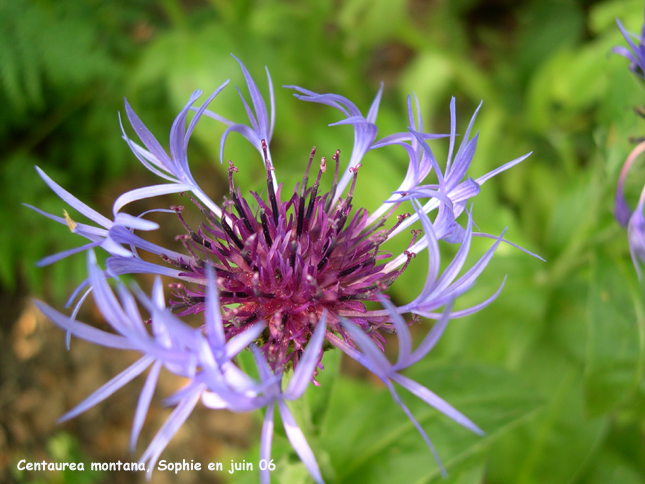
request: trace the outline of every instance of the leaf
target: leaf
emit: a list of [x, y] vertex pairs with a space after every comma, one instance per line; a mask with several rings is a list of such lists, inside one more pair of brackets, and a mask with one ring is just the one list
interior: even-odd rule
[[398, 0], [351, 0], [344, 3], [339, 13], [339, 24], [347, 31], [349, 35], [356, 38], [363, 44], [369, 45], [381, 42], [392, 36], [403, 23], [405, 19], [405, 2]]
[[639, 331], [645, 323], [637, 318], [628, 281], [633, 278], [633, 267], [625, 261], [612, 258], [597, 250], [593, 257], [591, 281], [588, 303], [588, 360], [584, 378], [587, 412], [592, 416], [604, 413], [623, 401], [636, 386], [640, 378], [639, 366], [643, 357]]
[[310, 385], [305, 394], [305, 398], [309, 399], [311, 416], [313, 425], [316, 426], [323, 424], [328, 415], [329, 405], [335, 382], [339, 379], [340, 364], [342, 353], [337, 350], [332, 349], [325, 352], [322, 361], [324, 368], [323, 372], [319, 370], [316, 380], [320, 383], [320, 386]]
[[583, 416], [584, 400], [579, 370], [569, 364], [564, 365], [549, 363], [562, 357], [554, 347], [555, 354], [542, 351], [541, 365], [538, 369], [549, 376], [546, 383], [551, 382], [552, 393], [549, 403], [537, 417], [527, 425], [516, 428], [492, 447], [488, 478], [490, 483], [498, 483], [511, 482], [519, 484], [558, 483], [571, 483], [583, 472], [592, 459], [603, 438], [608, 420], [604, 418], [589, 420]]
[[[334, 418], [324, 430], [320, 443], [327, 450], [338, 477], [337, 482], [367, 483], [416, 482], [443, 482], [440, 472], [422, 438], [385, 389], [378, 390], [361, 383], [345, 379], [338, 381], [329, 412]], [[462, 428], [416, 398], [404, 398], [411, 410], [433, 441], [450, 474], [458, 464], [481, 462], [488, 446], [506, 430], [529, 416], [540, 404], [540, 399], [533, 389], [525, 385], [514, 375], [500, 368], [481, 365], [447, 365], [433, 366], [426, 364], [416, 368], [409, 376], [434, 391], [472, 419], [488, 434], [484, 437], [479, 437]]]
[[595, 459], [586, 479], [582, 482], [590, 484], [603, 484], [613, 482], [624, 484], [641, 484], [645, 483], [645, 479], [642, 474], [642, 471], [634, 466], [621, 456], [609, 451], [604, 451]]

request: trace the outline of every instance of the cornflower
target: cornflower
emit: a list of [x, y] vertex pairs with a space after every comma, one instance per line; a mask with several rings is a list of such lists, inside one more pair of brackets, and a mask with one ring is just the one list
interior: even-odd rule
[[616, 46], [612, 48], [612, 52], [627, 58], [630, 62], [630, 69], [634, 74], [643, 79], [645, 79], [645, 25], [642, 27], [640, 36], [633, 35], [625, 30], [620, 20], [616, 19], [617, 24], [623, 36], [629, 45], [630, 50], [623, 46]]
[[[626, 159], [620, 173], [615, 194], [614, 211], [615, 218], [622, 227], [627, 229], [630, 252], [635, 269], [640, 280], [642, 276], [639, 262], [645, 262], [645, 218], [644, 214], [645, 202], [645, 185], [643, 188], [635, 210], [631, 209], [627, 203], [624, 193], [625, 182], [632, 165], [645, 150], [645, 139], [634, 140], [639, 142]], [[617, 24], [623, 36], [627, 42], [631, 50], [629, 50], [623, 46], [615, 46], [612, 51], [630, 60], [630, 70], [641, 79], [645, 79], [645, 23], [642, 28], [640, 38], [626, 31], [620, 21], [616, 19]], [[636, 108], [635, 113], [642, 117], [645, 115], [642, 108]]]
[[[169, 155], [126, 101], [126, 116], [143, 145], [129, 138], [122, 126], [123, 138], [142, 164], [168, 182], [132, 190], [115, 199], [112, 221], [85, 205], [39, 170], [40, 176], [62, 199], [102, 229], [38, 211], [90, 240], [89, 244], [46, 258], [44, 264], [87, 249], [89, 275], [69, 301], [82, 294], [70, 318], [40, 302], [41, 310], [68, 333], [105, 346], [139, 351], [143, 357], [62, 418], [78, 416], [151, 366], [136, 409], [130, 445], [134, 448], [162, 368], [188, 379], [188, 384], [165, 402], [177, 406], [141, 458], [150, 474], [161, 452], [200, 400], [206, 407], [244, 413], [266, 407], [260, 447], [260, 458], [270, 459], [274, 413], [277, 406], [289, 441], [316, 482], [324, 482], [316, 460], [286, 402], [300, 397], [322, 368], [323, 342], [359, 361], [384, 382], [395, 400], [414, 423], [445, 473], [429, 437], [400, 399], [392, 383], [399, 384], [464, 427], [482, 433], [473, 422], [429, 390], [399, 373], [421, 359], [433, 348], [451, 319], [476, 312], [496, 298], [502, 287], [481, 304], [452, 312], [454, 300], [471, 288], [503, 240], [501, 235], [478, 262], [461, 274], [474, 235], [492, 236], [473, 232], [472, 211], [465, 208], [487, 179], [523, 160], [526, 154], [475, 180], [465, 177], [474, 156], [478, 135], [469, 138], [477, 110], [456, 152], [455, 101], [451, 101], [451, 129], [448, 159], [443, 171], [426, 141], [444, 136], [424, 132], [417, 99], [415, 120], [412, 98], [408, 97], [409, 130], [377, 140], [376, 120], [383, 86], [365, 116], [350, 100], [335, 94], [320, 94], [291, 85], [300, 100], [324, 104], [340, 110], [345, 117], [334, 125], [353, 125], [355, 137], [352, 152], [342, 173], [340, 150], [332, 156], [333, 179], [330, 191], [320, 193], [320, 182], [329, 165], [324, 156], [316, 163], [316, 148], [311, 150], [302, 180], [289, 196], [275, 175], [270, 148], [275, 116], [273, 86], [267, 69], [270, 110], [246, 67], [239, 61], [250, 96], [250, 105], [238, 89], [250, 124], [235, 123], [206, 108], [227, 83], [222, 84], [202, 105], [194, 106], [202, 91], [195, 91], [171, 127]], [[228, 126], [221, 139], [220, 159], [229, 133], [240, 133], [259, 151], [266, 176], [266, 198], [255, 192], [246, 198], [234, 180], [238, 168], [229, 161], [227, 200], [216, 205], [193, 179], [187, 160], [187, 145], [193, 130], [204, 114]], [[389, 145], [402, 146], [410, 162], [404, 181], [372, 215], [362, 208], [354, 209], [354, 191], [366, 152]], [[386, 291], [406, 269], [416, 254], [427, 248], [429, 256], [427, 279], [417, 298], [399, 308], [389, 301]], [[144, 218], [150, 212], [175, 213], [187, 232], [176, 237], [185, 251], [166, 249], [135, 234], [135, 230], [153, 230], [159, 225]], [[174, 193], [185, 193], [204, 217], [196, 229], [185, 220], [182, 206], [156, 209], [134, 216], [121, 211], [131, 202]], [[75, 319], [78, 308], [90, 292], [113, 332], [100, 331]], [[141, 273], [157, 275], [151, 298], [135, 287], [132, 293], [120, 282], [115, 296], [106, 279]], [[414, 314], [438, 320], [422, 343], [414, 350], [403, 314]], [[393, 256], [381, 247], [415, 221], [423, 230], [413, 230], [407, 251]], [[247, 347], [252, 351], [260, 377], [259, 382], [242, 372], [234, 357]], [[386, 333], [396, 333], [400, 344], [399, 360], [392, 366], [382, 354]], [[458, 252], [442, 273], [438, 240], [460, 243]], [[93, 251], [99, 245], [109, 252], [104, 271], [98, 267]], [[194, 328], [180, 319], [188, 314], [203, 316], [204, 324]], [[166, 301], [159, 276], [173, 277], [170, 298]], [[433, 169], [439, 183], [422, 185]], [[412, 213], [396, 213], [403, 203], [411, 203]], [[141, 258], [140, 250], [157, 257], [157, 263]], [[261, 470], [261, 482], [270, 482], [269, 469]], [[456, 220], [466, 210], [467, 224], [463, 228]], [[149, 324], [145, 323], [138, 306], [147, 311]], [[371, 303], [380, 303], [384, 309], [367, 309]], [[316, 172], [314, 182], [310, 185], [312, 167]], [[186, 128], [189, 111], [195, 112]], [[283, 376], [292, 371], [289, 383]]]

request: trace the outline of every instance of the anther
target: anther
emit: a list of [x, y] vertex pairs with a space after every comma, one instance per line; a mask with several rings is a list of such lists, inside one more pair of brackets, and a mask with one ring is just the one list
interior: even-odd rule
[[161, 254], [161, 258], [167, 263], [173, 264], [174, 265], [186, 271], [191, 271], [191, 267], [189, 265], [179, 261], [180, 260], [173, 259], [169, 257], [165, 254]]
[[233, 162], [229, 160], [228, 179], [229, 177], [229, 194], [232, 201], [238, 214], [243, 221], [245, 226], [249, 231], [253, 231], [251, 224], [235, 190], [233, 179], [233, 173], [237, 173], [239, 171], [237, 167], [234, 166]]
[[308, 181], [308, 178], [310, 170], [316, 151], [316, 147], [314, 146], [311, 151], [309, 159], [305, 173], [300, 190], [300, 197], [304, 197]]
[[233, 231], [225, 219], [222, 219], [222, 227], [227, 236], [228, 236], [231, 240], [240, 250], [244, 249], [244, 245]]
[[219, 295], [221, 299], [222, 298], [241, 298], [241, 299], [250, 297], [249, 296], [246, 292], [244, 292], [220, 291]]
[[235, 192], [234, 184], [233, 179], [233, 173], [237, 173], [239, 171], [237, 167], [235, 167], [233, 163], [230, 159], [229, 162], [228, 175], [229, 187], [229, 191], [231, 194]]
[[359, 168], [362, 166], [359, 162], [356, 166], [349, 168], [349, 172], [353, 174], [352, 183], [346, 200], [344, 206], [345, 213], [348, 213], [351, 207], [351, 202], [353, 197], [353, 193], [355, 186]]
[[272, 239], [270, 235], [268, 224], [268, 222], [265, 211], [261, 208], [260, 215], [263, 231], [264, 236], [268, 246], [270, 249], [272, 246]]
[[294, 239], [291, 243], [290, 267], [291, 265], [292, 269], [295, 265], [295, 262], [297, 251], [298, 244]]
[[305, 198], [301, 195], [299, 198], [298, 206], [297, 223], [297, 228], [296, 232], [297, 238], [300, 238], [303, 230], [304, 216], [304, 212]]
[[315, 182], [313, 186], [310, 194], [310, 198], [305, 218], [310, 219], [311, 215], [312, 215], [314, 206], [321, 177], [322, 173], [326, 172], [326, 164], [325, 157], [322, 157], [320, 166], [318, 174]]
[[268, 158], [268, 149], [266, 141], [262, 138], [261, 143], [265, 161], [265, 167], [267, 175], [267, 182], [268, 194], [271, 205], [272, 213], [274, 222], [277, 228], [279, 217], [276, 195], [272, 177], [271, 172], [273, 168]]
[[338, 182], [339, 164], [339, 160], [340, 150], [337, 150], [332, 159], [335, 161], [335, 171], [333, 184], [327, 199], [325, 206], [325, 211], [329, 213], [330, 208], [336, 193]]
[[331, 237], [331, 239], [327, 242], [326, 247], [326, 251], [324, 248], [324, 256], [320, 261], [317, 266], [317, 270], [319, 271], [326, 265], [329, 260], [331, 254], [335, 248], [337, 240], [335, 237]]
[[345, 277], [349, 275], [361, 267], [361, 264], [357, 264], [353, 266], [348, 268], [341, 271], [338, 275], [339, 278]]
[[212, 246], [211, 242], [205, 239], [200, 235], [197, 233], [191, 231], [190, 235], [191, 235], [192, 240], [199, 245], [203, 246], [207, 249], [212, 250]]

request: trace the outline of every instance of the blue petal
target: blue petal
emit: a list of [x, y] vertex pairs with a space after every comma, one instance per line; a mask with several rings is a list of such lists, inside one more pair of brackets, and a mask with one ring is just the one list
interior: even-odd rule
[[99, 403], [139, 375], [153, 363], [154, 358], [148, 356], [144, 356], [132, 365], [102, 386], [82, 402], [73, 409], [58, 419], [57, 422], [60, 423], [75, 417]]

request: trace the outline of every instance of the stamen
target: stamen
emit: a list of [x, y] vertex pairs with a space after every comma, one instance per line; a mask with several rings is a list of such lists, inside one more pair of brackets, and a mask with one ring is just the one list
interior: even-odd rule
[[202, 236], [192, 230], [190, 226], [185, 221], [182, 215], [182, 211], [184, 210], [184, 206], [171, 206], [170, 208], [175, 211], [180, 221], [185, 228], [192, 239], [196, 243], [203, 246], [212, 251], [212, 245], [209, 241], [205, 240]]
[[[397, 222], [388, 230], [384, 233], [382, 231], [372, 236], [370, 240], [374, 243], [374, 254], [376, 255], [379, 250], [381, 245], [388, 240], [389, 236], [400, 226], [402, 222], [410, 216], [410, 213], [405, 213], [397, 216]], [[414, 235], [413, 242], [408, 246], [408, 250], [416, 239], [416, 235]]]
[[184, 196], [188, 196], [192, 202], [209, 221], [216, 227], [221, 228], [220, 220], [215, 216], [212, 212], [201, 205], [198, 200], [193, 197], [192, 194], [185, 192], [181, 192], [180, 195]]
[[161, 254], [161, 258], [166, 262], [176, 266], [185, 271], [191, 271], [192, 268], [189, 265], [179, 261], [180, 260], [173, 259], [169, 257], [165, 254]]
[[237, 173], [239, 171], [238, 168], [236, 168], [231, 160], [229, 160], [228, 176], [229, 186], [229, 191], [232, 195], [235, 191], [233, 179], [233, 173]]
[[189, 232], [192, 230], [188, 225], [183, 218], [182, 213], [184, 209], [184, 207], [180, 205], [180, 206], [171, 205], [170, 208], [172, 210], [176, 213], [180, 221], [186, 230]]
[[[412, 239], [408, 246], [408, 250], [409, 249], [413, 246], [417, 239], [420, 234], [424, 232], [423, 231], [419, 229], [420, 230], [411, 230], [412, 235]], [[412, 253], [415, 257], [417, 255], [413, 253]], [[406, 255], [408, 252], [409, 251], [406, 251]]]
[[237, 212], [241, 218], [244, 224], [248, 231], [253, 232], [253, 228], [251, 224], [250, 220], [240, 200], [240, 199], [236, 193], [232, 193], [231, 196], [235, 206]]
[[265, 167], [267, 175], [267, 181], [268, 195], [270, 200], [272, 211], [274, 223], [277, 228], [278, 224], [279, 216], [276, 196], [272, 178], [271, 173], [273, 169], [269, 160], [268, 159], [268, 150], [266, 142], [263, 138], [261, 141], [265, 162]]
[[361, 263], [361, 268], [365, 268], [371, 265], [375, 262], [375, 256], [371, 256]]
[[333, 157], [334, 162], [335, 160], [335, 171], [333, 184], [327, 199], [325, 206], [325, 212], [329, 213], [330, 208], [333, 200], [337, 191], [339, 167], [339, 160], [340, 150], [337, 150]]
[[295, 266], [295, 262], [298, 244], [294, 239], [291, 243], [291, 245], [290, 266], [293, 268]]
[[236, 192], [233, 181], [233, 173], [237, 173], [239, 170], [234, 166], [233, 162], [229, 160], [228, 179], [229, 177], [229, 194], [232, 201], [238, 214], [243, 221], [244, 224], [248, 231], [253, 231], [252, 226], [245, 210], [244, 209]]
[[261, 208], [260, 215], [263, 231], [264, 236], [268, 246], [270, 249], [272, 246], [272, 239], [270, 235], [268, 224], [268, 222], [265, 211]]
[[240, 250], [244, 250], [244, 245], [233, 231], [225, 219], [222, 219], [222, 227], [225, 233]]
[[377, 288], [376, 284], [369, 286], [361, 289], [359, 293], [355, 294], [340, 296], [338, 300], [362, 300], [369, 299], [370, 296], [369, 293]]
[[352, 183], [346, 201], [345, 199], [344, 209], [347, 214], [351, 208], [351, 204], [353, 196], [353, 191], [354, 191], [358, 173], [359, 168], [362, 166], [359, 162], [355, 167], [348, 168], [350, 172], [353, 173]]
[[199, 233], [191, 232], [190, 234], [193, 241], [199, 245], [201, 245], [206, 248], [210, 250], [212, 250], [212, 246], [211, 242], [202, 237]]
[[310, 168], [314, 158], [316, 150], [316, 147], [314, 146], [311, 151], [305, 174], [303, 178], [302, 183], [300, 189], [298, 206], [297, 217], [297, 229], [296, 233], [298, 238], [301, 236], [303, 227], [304, 217], [305, 191], [307, 187], [308, 179]]
[[361, 267], [361, 264], [357, 264], [349, 268], [342, 270], [338, 275], [339, 279], [340, 278], [344, 277], [350, 274], [356, 270]]
[[[179, 312], [190, 308], [191, 306], [187, 303], [180, 303], [172, 304], [172, 300], [170, 309], [172, 313], [178, 314]], [[152, 321], [151, 319], [148, 319], [143, 322], [146, 326], [150, 324]]]
[[238, 292], [224, 291], [220, 291], [219, 294], [220, 298], [234, 298], [232, 297], [239, 298], [247, 298], [250, 296], [245, 292]]
[[322, 157], [320, 166], [318, 174], [315, 182], [313, 186], [311, 191], [309, 203], [306, 215], [306, 219], [310, 219], [311, 215], [312, 215], [315, 202], [320, 181], [321, 176], [326, 170], [325, 157]]
[[331, 237], [331, 238], [326, 245], [327, 248], [322, 259], [320, 261], [317, 266], [317, 270], [319, 271], [326, 265], [329, 260], [329, 258], [334, 249], [335, 249], [337, 241], [336, 237]]
[[392, 272], [390, 277], [385, 283], [388, 288], [405, 270], [406, 270], [410, 263], [412, 259], [416, 257], [416, 253], [412, 252], [406, 250], [404, 253], [406, 257], [406, 261], [402, 267], [396, 271]]
[[360, 162], [354, 167], [349, 168], [349, 170], [353, 175], [352, 183], [347, 197], [340, 208], [337, 210], [336, 214], [338, 217], [336, 227], [336, 233], [340, 234], [346, 222], [348, 214], [351, 210], [351, 204], [353, 196], [353, 191], [355, 187], [358, 171], [361, 166]]
[[200, 259], [194, 252], [190, 246], [191, 245], [187, 242], [192, 239], [191, 235], [185, 234], [181, 234], [183, 235], [177, 235], [174, 240], [181, 241], [185, 248], [191, 255], [195, 260], [199, 260]]
[[310, 170], [316, 151], [316, 147], [314, 146], [311, 151], [310, 156], [302, 183], [300, 190], [300, 197], [304, 197], [308, 181], [308, 178]]
[[302, 233], [304, 218], [304, 210], [305, 200], [304, 196], [301, 195], [299, 198], [298, 210], [297, 221], [297, 226], [296, 235], [299, 239]]

